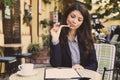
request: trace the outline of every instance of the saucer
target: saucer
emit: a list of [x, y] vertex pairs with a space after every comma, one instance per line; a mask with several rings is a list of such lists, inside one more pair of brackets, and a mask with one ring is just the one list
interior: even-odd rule
[[38, 73], [36, 72], [38, 71], [33, 70], [33, 72], [27, 74], [22, 72], [23, 71], [18, 71], [17, 74], [21, 76], [32, 76]]

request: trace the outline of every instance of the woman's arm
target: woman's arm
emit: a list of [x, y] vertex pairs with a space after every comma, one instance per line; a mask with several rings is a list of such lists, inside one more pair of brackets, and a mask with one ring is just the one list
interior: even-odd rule
[[93, 51], [90, 55], [89, 57], [87, 66], [84, 67], [84, 68], [96, 71], [98, 67], [98, 64], [96, 55], [96, 51], [94, 49]]
[[53, 45], [53, 42], [50, 47], [50, 62], [51, 66], [56, 67], [60, 67], [61, 65], [61, 53], [60, 44], [59, 43], [55, 45]]

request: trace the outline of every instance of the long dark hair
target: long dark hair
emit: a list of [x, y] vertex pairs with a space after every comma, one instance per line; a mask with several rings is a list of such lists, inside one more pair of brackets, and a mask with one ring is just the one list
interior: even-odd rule
[[[80, 11], [84, 18], [82, 25], [78, 28], [76, 34], [78, 38], [79, 43], [83, 48], [84, 50], [82, 51], [86, 51], [83, 53], [89, 54], [87, 53], [91, 53], [91, 51], [92, 51], [94, 46], [93, 45], [93, 41], [91, 32], [92, 28], [90, 19], [90, 15], [87, 8], [83, 5], [85, 4], [79, 3], [73, 3], [75, 4], [71, 5], [71, 7], [67, 7], [69, 8], [65, 10], [67, 11], [65, 11], [61, 20], [61, 24], [67, 24], [66, 21], [67, 18], [69, 14], [70, 13], [75, 10], [76, 10]], [[66, 46], [67, 42], [67, 37], [69, 30], [69, 28], [62, 28], [61, 34], [60, 35], [60, 39], [61, 45]]]

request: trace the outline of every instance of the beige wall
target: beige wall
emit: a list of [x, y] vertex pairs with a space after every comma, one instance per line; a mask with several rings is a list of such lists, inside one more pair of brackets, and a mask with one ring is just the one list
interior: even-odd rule
[[30, 4], [29, 0], [20, 0], [20, 7], [21, 15], [20, 13], [21, 21], [21, 34], [30, 34], [30, 27], [25, 24], [23, 24], [23, 20], [24, 12], [24, 2], [27, 2], [28, 6]]
[[3, 31], [2, 18], [2, 11], [0, 9], [0, 45], [3, 45], [4, 43], [4, 38]]
[[[41, 35], [44, 34], [44, 35], [48, 35], [49, 33], [49, 28], [51, 27], [48, 26], [45, 28], [44, 29], [40, 23], [41, 20], [46, 19], [50, 19], [50, 12], [53, 12], [54, 11], [55, 3], [54, 1], [56, 0], [51, 0], [51, 3], [44, 3], [42, 0], [40, 5], [41, 7], [40, 6], [41, 10], [40, 8], [39, 19], [39, 38], [38, 39], [40, 40], [38, 40], [41, 45], [43, 44], [42, 41], [43, 43]], [[56, 5], [58, 5], [57, 3]], [[57, 0], [57, 1], [58, 1], [59, 0]], [[58, 9], [58, 8], [57, 7], [57, 9]]]
[[38, 26], [38, 7], [37, 3], [38, 5], [38, 0], [32, 0], [32, 42], [34, 43], [38, 42], [38, 36], [37, 34], [38, 30], [37, 32]]
[[[0, 10], [0, 47], [1, 45], [4, 45], [4, 35], [3, 35], [3, 26], [2, 26], [2, 11]], [[4, 73], [5, 70], [5, 67], [4, 67], [5, 65], [4, 63], [0, 64], [1, 67], [1, 73]], [[1, 49], [1, 48], [0, 49]], [[2, 65], [2, 66], [1, 65]]]
[[22, 49], [22, 53], [26, 53], [27, 52], [27, 48], [28, 46], [31, 42], [30, 29], [30, 27], [25, 24], [23, 24], [24, 8], [24, 2], [26, 2], [29, 6], [30, 4], [30, 0], [20, 0], [20, 7], [21, 15], [20, 13], [21, 21], [21, 39]]

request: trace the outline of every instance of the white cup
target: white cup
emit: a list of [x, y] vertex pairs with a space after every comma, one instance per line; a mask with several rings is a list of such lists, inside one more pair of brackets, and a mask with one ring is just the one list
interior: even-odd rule
[[28, 74], [33, 73], [33, 71], [34, 65], [31, 63], [24, 63], [26, 64], [22, 64], [18, 66], [18, 69], [24, 74]]

